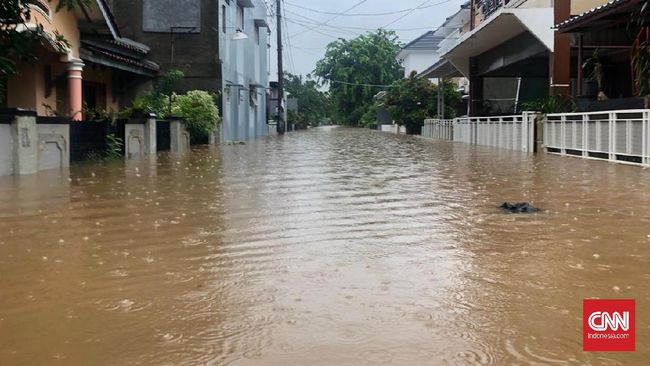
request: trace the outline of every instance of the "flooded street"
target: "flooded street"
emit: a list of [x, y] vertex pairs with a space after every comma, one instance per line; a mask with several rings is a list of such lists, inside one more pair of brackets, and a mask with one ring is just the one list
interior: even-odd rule
[[[0, 365], [600, 365], [642, 365], [650, 359], [650, 170], [635, 167], [544, 155], [534, 157], [515, 152], [351, 129], [322, 128], [242, 145], [199, 148], [183, 158], [163, 154], [151, 161], [76, 166], [64, 174], [47, 172], [34, 177], [0, 177]], [[582, 353], [582, 300], [589, 297], [637, 299], [636, 353]], [[504, 214], [497, 208], [503, 201], [531, 201], [544, 211], [533, 215]]]

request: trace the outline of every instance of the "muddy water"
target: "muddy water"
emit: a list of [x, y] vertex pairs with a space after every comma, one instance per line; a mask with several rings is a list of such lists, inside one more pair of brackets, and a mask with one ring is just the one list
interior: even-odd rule
[[[518, 153], [355, 130], [322, 129], [242, 145], [198, 150], [184, 157], [160, 156], [155, 160], [74, 167], [68, 174], [46, 173], [33, 178], [0, 178], [0, 365], [11, 365], [617, 365], [648, 364], [650, 345], [650, 171], [634, 167], [548, 156], [529, 157]], [[637, 353], [582, 353], [582, 300], [588, 297], [637, 299]], [[545, 212], [530, 216], [504, 215], [494, 207], [504, 201], [532, 201]]]

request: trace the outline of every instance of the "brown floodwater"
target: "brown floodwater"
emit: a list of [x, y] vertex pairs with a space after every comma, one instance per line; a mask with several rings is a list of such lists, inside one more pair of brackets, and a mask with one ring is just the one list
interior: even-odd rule
[[[46, 172], [34, 177], [0, 177], [0, 365], [587, 365], [643, 365], [650, 359], [650, 175], [649, 169], [546, 155], [533, 157], [515, 152], [351, 129], [324, 128], [239, 145], [200, 148], [182, 157], [166, 154], [140, 161], [81, 165], [64, 172]], [[637, 299], [637, 351], [633, 353], [582, 353], [582, 300], [589, 297]], [[497, 207], [504, 201], [530, 201], [544, 210], [534, 215], [503, 214]]]

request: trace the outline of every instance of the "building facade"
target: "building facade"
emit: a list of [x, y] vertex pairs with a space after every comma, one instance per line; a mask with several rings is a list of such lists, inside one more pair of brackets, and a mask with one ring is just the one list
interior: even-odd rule
[[269, 132], [267, 112], [267, 95], [269, 91], [269, 67], [270, 33], [267, 21], [267, 8], [262, 0], [235, 1], [231, 0], [220, 0], [221, 25], [219, 33], [220, 53], [223, 81], [221, 86], [222, 96], [223, 126], [221, 134], [223, 140], [247, 140], [267, 136]]
[[58, 49], [52, 41], [46, 41], [34, 51], [39, 62], [17, 62], [18, 73], [7, 81], [6, 101], [2, 101], [5, 107], [35, 110], [39, 116], [57, 115], [70, 117], [74, 120], [83, 120], [89, 112], [117, 112], [120, 107], [120, 96], [124, 91], [148, 80], [157, 74], [159, 66], [147, 59], [150, 47], [123, 37], [105, 0], [97, 0], [87, 3], [81, 3], [75, 11], [62, 10], [57, 12], [58, 0], [49, 1], [39, 0], [32, 2], [29, 17], [26, 21], [26, 27], [42, 26], [49, 40], [54, 40], [57, 34], [63, 36], [69, 45], [65, 50]]
[[268, 26], [266, 22], [266, 5], [260, 0], [111, 0], [118, 24], [131, 37], [152, 47], [151, 58], [161, 65], [161, 73], [174, 69], [182, 70], [185, 77], [180, 83], [178, 93], [196, 89], [215, 93], [218, 97], [222, 123], [216, 137], [219, 141], [245, 140], [266, 136], [268, 132], [266, 112], [266, 93], [268, 89]]

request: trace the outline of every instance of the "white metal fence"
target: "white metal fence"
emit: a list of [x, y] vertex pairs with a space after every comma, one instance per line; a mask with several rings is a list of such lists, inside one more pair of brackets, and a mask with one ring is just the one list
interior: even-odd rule
[[544, 140], [545, 150], [550, 153], [578, 156], [586, 158], [593, 158], [606, 159], [612, 161], [650, 165], [650, 110], [623, 110], [599, 112], [550, 114], [545, 117]]
[[532, 112], [525, 112], [521, 115], [490, 117], [463, 117], [452, 120], [426, 120], [423, 128], [422, 137], [440, 139], [501, 148], [529, 152], [534, 152], [535, 136], [535, 123], [537, 114]]
[[453, 141], [454, 135], [454, 120], [427, 119], [424, 123], [422, 131], [422, 136], [427, 138], [445, 140], [449, 141]]

